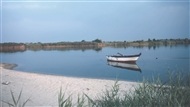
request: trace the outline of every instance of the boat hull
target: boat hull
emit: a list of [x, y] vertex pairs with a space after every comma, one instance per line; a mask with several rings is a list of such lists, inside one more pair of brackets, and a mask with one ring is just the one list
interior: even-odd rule
[[140, 56], [141, 54], [141, 53], [137, 55], [123, 56], [109, 56], [107, 55], [106, 57], [108, 61], [122, 62], [136, 62]]

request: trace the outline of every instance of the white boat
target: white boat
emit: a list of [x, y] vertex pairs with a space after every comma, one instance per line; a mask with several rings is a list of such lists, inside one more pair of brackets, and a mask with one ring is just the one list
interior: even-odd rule
[[119, 53], [117, 54], [119, 55], [115, 55], [109, 56], [111, 55], [106, 55], [107, 60], [110, 61], [123, 62], [136, 62], [140, 56], [141, 54], [141, 53], [134, 55], [123, 55]]
[[113, 66], [114, 67], [126, 69], [130, 70], [137, 71], [141, 72], [141, 70], [136, 63], [128, 63], [118, 62], [108, 61], [107, 64]]

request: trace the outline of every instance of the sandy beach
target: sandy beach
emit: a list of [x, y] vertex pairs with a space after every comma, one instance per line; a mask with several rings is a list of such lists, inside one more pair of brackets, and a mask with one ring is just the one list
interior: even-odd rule
[[[58, 106], [58, 94], [60, 90], [61, 86], [64, 93], [65, 92], [68, 97], [71, 93], [72, 95], [73, 101], [76, 102], [78, 95], [82, 95], [84, 93], [88, 95], [90, 97], [94, 99], [98, 96], [102, 95], [104, 90], [106, 89], [110, 89], [112, 85], [113, 85], [115, 81], [113, 80], [95, 79], [83, 78], [78, 78], [61, 76], [57, 76], [40, 74], [23, 72], [22, 71], [10, 70], [17, 65], [11, 64], [0, 64], [1, 73], [0, 74], [1, 79], [0, 80], [1, 85], [0, 86], [1, 91], [0, 94], [0, 100], [1, 100], [0, 104], [2, 107], [7, 106], [7, 104], [1, 101], [12, 102], [12, 99], [10, 89], [13, 93], [16, 98], [18, 98], [18, 96], [21, 90], [22, 90], [21, 102], [23, 102], [30, 98], [30, 102], [27, 102], [26, 106], [50, 106], [55, 107], [53, 106]], [[119, 81], [120, 87], [120, 92], [128, 91], [138, 84], [139, 83], [123, 81]]]

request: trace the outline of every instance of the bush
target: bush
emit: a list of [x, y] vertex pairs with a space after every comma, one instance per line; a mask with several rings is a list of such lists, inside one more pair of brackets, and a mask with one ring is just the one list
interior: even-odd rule
[[96, 39], [91, 42], [103, 43], [102, 42], [102, 40], [98, 39]]

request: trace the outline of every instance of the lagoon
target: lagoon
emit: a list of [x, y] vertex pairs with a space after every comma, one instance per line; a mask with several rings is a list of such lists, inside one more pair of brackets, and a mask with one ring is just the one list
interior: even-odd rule
[[[92, 49], [80, 49], [46, 50], [27, 50], [23, 52], [5, 53], [1, 53], [1, 61], [4, 63], [14, 63], [19, 65], [13, 69], [21, 71], [36, 73], [54, 75], [58, 75], [76, 77], [92, 78], [105, 79], [110, 79], [114, 80], [114, 79], [130, 81], [141, 81], [145, 78], [151, 78], [159, 75], [162, 80], [167, 81], [167, 75], [169, 71], [174, 73], [181, 72], [185, 73], [190, 72], [189, 53], [190, 45], [177, 45], [173, 46], [147, 47], [105, 47], [101, 49], [96, 50]], [[106, 59], [105, 55], [112, 55], [118, 52], [124, 54], [134, 54], [143, 53], [137, 61], [136, 64], [141, 70], [141, 72], [130, 69], [125, 69], [116, 67], [109, 65]]]

